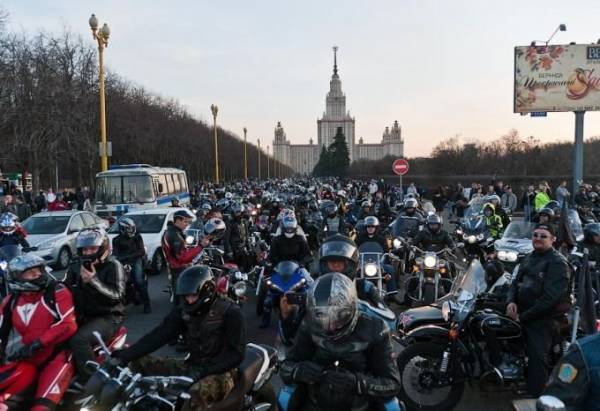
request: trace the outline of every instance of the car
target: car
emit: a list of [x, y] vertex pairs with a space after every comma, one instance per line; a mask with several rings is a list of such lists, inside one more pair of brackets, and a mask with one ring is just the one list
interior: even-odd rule
[[[173, 214], [183, 208], [156, 208], [154, 209], [149, 209], [129, 212], [124, 214], [121, 218], [126, 217], [130, 218], [135, 222], [136, 226], [137, 232], [141, 234], [145, 245], [149, 264], [148, 271], [154, 274], [160, 274], [166, 269], [166, 260], [161, 248], [161, 240], [167, 228], [167, 224], [173, 221]], [[111, 242], [119, 233], [118, 220], [117, 223], [113, 224], [108, 232]]]
[[86, 211], [70, 210], [66, 211], [42, 212], [34, 215], [23, 221], [22, 226], [28, 234], [26, 238], [31, 247], [35, 247], [35, 251], [30, 252], [41, 257], [50, 265], [57, 269], [62, 269], [67, 267], [72, 255], [76, 254], [75, 244], [75, 240], [79, 232], [88, 228], [98, 227], [106, 229], [107, 225], [103, 220], [94, 214]]

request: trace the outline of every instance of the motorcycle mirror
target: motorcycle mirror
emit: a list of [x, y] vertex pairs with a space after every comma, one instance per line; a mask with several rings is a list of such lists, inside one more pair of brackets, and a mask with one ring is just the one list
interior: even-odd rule
[[546, 396], [541, 396], [538, 400], [536, 404], [536, 409], [540, 411], [565, 411], [566, 409], [565, 404], [559, 399], [553, 396], [545, 395]]
[[102, 338], [100, 333], [97, 331], [95, 331], [92, 333], [97, 340], [103, 351], [108, 355], [112, 354], [111, 353], [111, 352], [107, 346]]

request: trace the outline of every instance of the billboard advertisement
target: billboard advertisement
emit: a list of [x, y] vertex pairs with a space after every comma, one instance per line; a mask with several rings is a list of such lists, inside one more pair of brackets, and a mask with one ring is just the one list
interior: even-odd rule
[[514, 107], [514, 113], [521, 113], [551, 111], [557, 112], [570, 111], [595, 111], [600, 110], [600, 44], [573, 44], [569, 45], [531, 46], [515, 47]]

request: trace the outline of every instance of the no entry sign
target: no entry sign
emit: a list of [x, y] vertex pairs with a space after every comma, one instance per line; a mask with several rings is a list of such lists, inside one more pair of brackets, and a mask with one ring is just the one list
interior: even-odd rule
[[403, 159], [398, 159], [394, 161], [393, 166], [393, 172], [396, 174], [401, 176], [406, 174], [409, 170], [409, 164], [407, 160]]

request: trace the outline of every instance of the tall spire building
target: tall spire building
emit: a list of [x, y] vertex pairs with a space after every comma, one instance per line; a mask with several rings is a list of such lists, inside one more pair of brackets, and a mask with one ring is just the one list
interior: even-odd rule
[[387, 156], [402, 157], [404, 153], [404, 145], [399, 124], [396, 120], [392, 127], [386, 127], [380, 143], [364, 143], [362, 136], [359, 140], [359, 144], [355, 144], [355, 120], [346, 109], [346, 97], [342, 90], [341, 80], [338, 73], [337, 58], [338, 47], [333, 47], [334, 56], [333, 73], [331, 77], [329, 91], [326, 96], [325, 109], [321, 118], [317, 120], [317, 144], [313, 144], [313, 139], [309, 138], [309, 144], [291, 144], [287, 138], [281, 122], [278, 122], [274, 132], [273, 149], [274, 158], [290, 167], [299, 174], [311, 174], [317, 162], [323, 146], [328, 147], [333, 141], [338, 127], [341, 127], [348, 146], [351, 161], [362, 159], [377, 160]]

